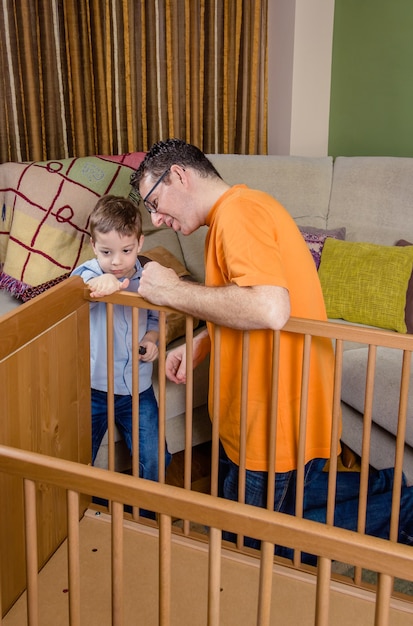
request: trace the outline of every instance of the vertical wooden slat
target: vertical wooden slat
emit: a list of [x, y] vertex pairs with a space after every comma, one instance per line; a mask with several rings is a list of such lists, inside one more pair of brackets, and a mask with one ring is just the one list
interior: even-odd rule
[[369, 346], [366, 381], [363, 427], [362, 456], [362, 466], [360, 486], [360, 496], [359, 511], [358, 530], [364, 533], [366, 515], [369, 467], [370, 445], [371, 431], [372, 411], [374, 396], [374, 382], [377, 351], [376, 346]]
[[214, 353], [213, 357], [214, 361], [213, 366], [214, 377], [213, 384], [213, 394], [212, 439], [211, 462], [211, 495], [216, 496], [218, 495], [218, 482], [219, 460], [219, 432], [220, 410], [220, 360], [221, 338], [221, 330], [219, 326], [214, 326]]
[[395, 457], [394, 480], [392, 498], [392, 506], [390, 530], [390, 540], [397, 542], [400, 512], [400, 501], [401, 495], [404, 449], [406, 434], [407, 411], [408, 409], [411, 366], [411, 352], [407, 351], [403, 351], [402, 372], [401, 377], [399, 406]]
[[160, 311], [159, 316], [159, 347], [158, 370], [159, 400], [159, 410], [158, 408], [159, 418], [158, 461], [158, 482], [165, 483], [165, 444], [166, 404], [166, 371], [165, 367], [166, 343], [166, 311]]
[[[185, 418], [185, 437], [184, 460], [184, 488], [190, 490], [192, 481], [192, 440], [193, 436], [192, 427], [193, 405], [193, 369], [192, 365], [193, 361], [193, 317], [186, 315], [186, 361], [187, 365], [186, 374], [186, 387], [185, 391], [186, 395]], [[188, 536], [190, 529], [190, 520], [184, 520], [183, 525], [183, 533]]]
[[329, 626], [329, 612], [330, 600], [329, 589], [331, 574], [331, 560], [329, 559], [320, 557], [318, 560], [316, 597], [315, 622], [315, 626]]
[[240, 405], [241, 409], [240, 420], [240, 432], [239, 455], [239, 474], [238, 497], [238, 502], [245, 502], [246, 465], [246, 450], [248, 407], [248, 379], [249, 357], [249, 351], [250, 335], [248, 331], [244, 331], [242, 338], [242, 355], [241, 378], [241, 394]]
[[132, 475], [139, 476], [139, 321], [140, 309], [132, 306]]
[[193, 318], [190, 316], [186, 316], [186, 360], [187, 364], [186, 373], [186, 387], [185, 392], [186, 396], [185, 417], [185, 439], [184, 462], [184, 489], [191, 489], [191, 475], [192, 453], [192, 423], [193, 401], [193, 369], [191, 365], [193, 361]]
[[[357, 530], [361, 533], [365, 532], [367, 504], [368, 482], [370, 470], [369, 462], [370, 454], [370, 446], [372, 419], [372, 411], [374, 396], [374, 383], [377, 353], [377, 347], [369, 344], [368, 353], [365, 394], [363, 424], [363, 431], [361, 461], [359, 501]], [[362, 571], [360, 567], [355, 567], [354, 572], [354, 582], [360, 586], [362, 579]]]
[[219, 626], [220, 622], [220, 597], [221, 567], [221, 545], [222, 533], [220, 529], [214, 528], [210, 528], [209, 535], [209, 548], [208, 555], [209, 559], [208, 580], [208, 615], [207, 622], [208, 626]]
[[111, 472], [115, 470], [115, 436], [114, 432], [115, 426], [114, 403], [114, 343], [113, 320], [113, 304], [107, 302], [106, 306], [107, 320], [107, 400], [108, 438], [108, 468]]
[[[140, 309], [132, 306], [132, 475], [138, 477], [139, 475], [139, 458], [140, 460], [139, 445], [140, 440], [139, 433], [139, 321]], [[139, 516], [139, 507], [133, 507], [132, 512], [133, 519], [137, 520]]]
[[38, 586], [38, 562], [37, 539], [36, 491], [36, 484], [33, 480], [24, 479], [24, 495], [25, 517], [25, 535], [26, 557], [27, 602], [27, 608], [28, 622], [29, 626], [39, 626], [39, 609]]
[[171, 620], [171, 530], [172, 524], [170, 515], [160, 514], [159, 525], [159, 626], [170, 626]]
[[391, 576], [383, 574], [379, 574], [378, 579], [378, 585], [376, 597], [374, 626], [389, 626], [390, 605], [390, 601], [392, 589], [393, 579]]
[[275, 493], [275, 468], [276, 446], [277, 423], [278, 403], [278, 384], [280, 368], [280, 331], [274, 331], [273, 336], [272, 370], [271, 379], [271, 407], [269, 419], [268, 448], [268, 466], [269, 470], [268, 475], [267, 500], [267, 507], [270, 511], [274, 509]]
[[343, 343], [340, 339], [336, 341], [335, 360], [334, 379], [333, 402], [332, 412], [333, 418], [332, 422], [331, 443], [328, 483], [327, 499], [326, 522], [332, 525], [334, 524], [334, 514], [336, 487], [338, 455], [339, 427], [341, 421], [341, 383], [342, 373]]
[[[271, 407], [269, 419], [268, 448], [268, 465], [267, 510], [274, 510], [275, 494], [275, 471], [276, 445], [277, 418], [278, 406], [278, 385], [280, 366], [280, 331], [274, 331], [273, 336], [272, 364], [271, 383]], [[274, 545], [268, 542], [262, 542], [261, 547], [260, 579], [259, 582], [259, 594], [257, 612], [257, 624], [260, 626], [266, 626], [270, 624], [271, 608], [272, 575], [272, 571], [274, 556]]]
[[[297, 481], [296, 492], [295, 515], [300, 518], [303, 517], [304, 487], [305, 451], [308, 400], [309, 378], [310, 366], [311, 346], [312, 336], [307, 334], [304, 336], [303, 349], [302, 376], [301, 387], [300, 422], [297, 461]], [[299, 551], [294, 551], [294, 565], [298, 567], [301, 559]]]
[[260, 575], [259, 582], [257, 617], [257, 626], [270, 626], [271, 610], [272, 575], [274, 556], [274, 544], [267, 542], [262, 542], [261, 547]]
[[123, 504], [116, 502], [112, 502], [112, 527], [111, 525], [112, 534], [112, 622], [113, 626], [123, 626], [124, 622], [123, 580]]
[[2, 555], [0, 550], [0, 626], [2, 625], [3, 605], [3, 599], [2, 601], [3, 596], [2, 577]]
[[[249, 359], [250, 332], [244, 330], [242, 337], [242, 354], [241, 377], [240, 422], [239, 462], [238, 498], [238, 501], [244, 503], [245, 501], [246, 479], [246, 448], [248, 408], [248, 381]], [[237, 535], [237, 547], [241, 548], [243, 544], [243, 535]]]
[[69, 599], [69, 618], [70, 626], [80, 626], [80, 553], [79, 530], [79, 494], [69, 489], [67, 493], [68, 521], [68, 577]]

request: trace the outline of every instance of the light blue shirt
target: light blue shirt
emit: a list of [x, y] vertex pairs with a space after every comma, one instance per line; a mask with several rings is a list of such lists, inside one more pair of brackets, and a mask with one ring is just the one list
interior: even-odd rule
[[[113, 305], [114, 324], [114, 393], [121, 395], [132, 395], [132, 307], [117, 305]], [[91, 385], [93, 389], [107, 392], [107, 351], [106, 328], [106, 303], [97, 301], [90, 304], [90, 339], [91, 361]], [[157, 312], [139, 308], [139, 329], [138, 333], [139, 341], [150, 330], [159, 331], [159, 316]], [[86, 282], [93, 278], [103, 274], [99, 264], [95, 258], [84, 263], [73, 271], [71, 275], [79, 275]], [[153, 366], [152, 362], [139, 361], [139, 392], [143, 392], [151, 386]], [[142, 271], [142, 266], [137, 259], [135, 275], [131, 278], [127, 291], [137, 292]]]

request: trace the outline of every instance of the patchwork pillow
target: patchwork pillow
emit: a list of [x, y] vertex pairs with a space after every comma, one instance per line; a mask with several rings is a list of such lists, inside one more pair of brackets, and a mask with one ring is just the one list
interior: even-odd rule
[[28, 286], [38, 286], [72, 270], [78, 265], [91, 257], [88, 229], [89, 215], [100, 196], [109, 193], [126, 197], [130, 190], [130, 176], [144, 157], [144, 153], [132, 153], [127, 155], [113, 156], [95, 156], [29, 163], [5, 163], [0, 166], [0, 201], [3, 217], [0, 261], [4, 261], [3, 271], [0, 281], [0, 286], [18, 295], [26, 290]]
[[405, 314], [406, 294], [413, 266], [413, 247], [399, 247], [337, 240], [332, 238], [327, 238], [324, 245], [319, 270], [319, 276], [325, 301], [328, 317], [344, 319], [348, 321], [402, 332], [406, 332]]
[[346, 233], [346, 229], [345, 227], [329, 230], [314, 227], [298, 226], [311, 253], [317, 269], [318, 270], [320, 264], [322, 251], [324, 246], [325, 240], [329, 237], [344, 240]]
[[[405, 320], [408, 333], [413, 334], [413, 271], [408, 284], [406, 296], [405, 315]], [[412, 243], [403, 239], [396, 242], [396, 246], [412, 246]]]
[[71, 273], [67, 272], [51, 280], [34, 287], [28, 287], [21, 293], [15, 296], [23, 302], [25, 302], [43, 293], [52, 287], [66, 279], [70, 277]]

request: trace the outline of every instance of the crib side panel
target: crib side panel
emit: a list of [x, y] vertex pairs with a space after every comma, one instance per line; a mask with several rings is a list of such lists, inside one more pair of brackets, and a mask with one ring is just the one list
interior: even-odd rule
[[[81, 463], [90, 463], [90, 385], [89, 362], [89, 304], [83, 299], [84, 283], [76, 278], [56, 287], [0, 319], [0, 378], [1, 382], [0, 407], [0, 443], [7, 445]], [[21, 479], [0, 475], [0, 540], [2, 595], [2, 608], [5, 612], [26, 586], [23, 516], [23, 488]], [[66, 493], [53, 486], [38, 483], [37, 488], [38, 559], [41, 567], [66, 536]], [[86, 496], [82, 504], [83, 510], [88, 504]]]

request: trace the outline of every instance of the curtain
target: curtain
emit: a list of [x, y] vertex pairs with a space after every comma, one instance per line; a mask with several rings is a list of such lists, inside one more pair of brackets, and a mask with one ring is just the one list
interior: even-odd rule
[[42, 160], [96, 154], [117, 154], [148, 149], [153, 142], [170, 137], [179, 137], [197, 145], [206, 152], [265, 154], [267, 150], [267, 0], [0, 0], [0, 73], [2, 96], [0, 103], [0, 161]]

